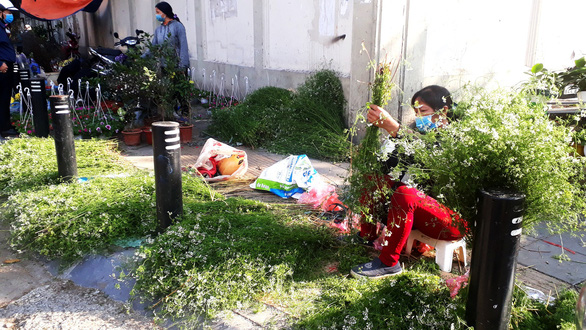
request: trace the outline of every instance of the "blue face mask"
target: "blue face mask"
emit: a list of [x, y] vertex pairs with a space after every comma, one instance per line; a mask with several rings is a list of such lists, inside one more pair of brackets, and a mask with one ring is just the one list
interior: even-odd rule
[[13, 22], [14, 18], [13, 14], [7, 14], [5, 20], [4, 20], [7, 24], [11, 24], [9, 23]]
[[429, 116], [417, 117], [416, 118], [416, 126], [418, 130], [425, 133], [430, 131], [438, 127], [437, 124], [432, 121], [432, 116], [434, 115], [427, 115]]
[[165, 20], [162, 16], [163, 15], [157, 14], [156, 13], [156, 17], [157, 21], [162, 22]]

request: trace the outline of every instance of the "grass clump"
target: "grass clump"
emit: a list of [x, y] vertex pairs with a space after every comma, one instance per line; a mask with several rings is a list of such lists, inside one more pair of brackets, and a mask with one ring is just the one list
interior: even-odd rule
[[310, 157], [334, 160], [341, 160], [347, 157], [350, 144], [347, 138], [344, 111], [346, 103], [343, 93], [341, 82], [334, 72], [330, 70], [324, 70], [316, 73], [308, 78], [294, 93], [287, 90], [275, 87], [267, 87], [259, 89], [252, 93], [240, 104], [231, 108], [217, 109], [212, 112], [212, 123], [209, 130], [214, 135], [225, 141], [232, 142], [239, 142], [254, 148], [265, 148], [271, 151], [284, 154], [306, 154]]
[[[59, 183], [55, 144], [53, 139], [31, 138], [10, 139], [0, 145], [0, 196], [7, 196], [22, 191], [41, 186]], [[123, 161], [119, 154], [115, 150], [117, 146], [115, 142], [102, 140], [75, 140], [75, 146], [78, 175], [82, 177], [89, 177], [104, 174], [126, 173], [136, 171], [136, 169]]]

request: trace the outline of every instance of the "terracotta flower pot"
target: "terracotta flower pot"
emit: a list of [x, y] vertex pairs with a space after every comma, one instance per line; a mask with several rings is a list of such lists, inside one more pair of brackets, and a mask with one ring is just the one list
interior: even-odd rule
[[143, 132], [145, 138], [145, 142], [150, 145], [152, 145], [152, 131], [151, 127], [146, 127], [142, 129], [142, 133]]
[[138, 129], [132, 129], [130, 130], [122, 131], [124, 142], [125, 144], [129, 146], [133, 146], [140, 145], [141, 141], [141, 136], [142, 130]]
[[193, 132], [193, 125], [189, 124], [191, 125], [185, 125], [179, 126], [180, 130], [180, 142], [183, 143], [187, 143], [191, 141]]
[[575, 149], [575, 153], [573, 152], [569, 155], [576, 156], [584, 156], [585, 154], [585, 150], [584, 145], [578, 144], [580, 143], [573, 142], [571, 145], [571, 147]]

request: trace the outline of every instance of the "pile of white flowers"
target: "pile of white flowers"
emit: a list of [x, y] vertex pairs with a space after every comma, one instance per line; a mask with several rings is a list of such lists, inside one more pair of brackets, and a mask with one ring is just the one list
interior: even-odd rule
[[480, 189], [502, 189], [523, 193], [526, 197], [525, 204], [524, 225], [528, 228], [540, 221], [546, 221], [548, 228], [554, 231], [575, 230], [584, 224], [580, 219], [586, 206], [585, 159], [572, 152], [571, 143], [571, 127], [565, 122], [550, 119], [543, 104], [533, 103], [524, 94], [501, 91], [488, 92], [482, 89], [469, 87], [463, 90], [462, 95], [455, 98], [458, 102], [454, 112], [460, 117], [447, 127], [416, 138], [424, 143], [409, 143], [410, 138], [404, 139], [409, 147], [397, 146], [414, 154], [417, 165], [410, 166], [409, 171], [418, 187], [431, 195], [469, 220], [475, 217], [477, 210], [477, 197]]

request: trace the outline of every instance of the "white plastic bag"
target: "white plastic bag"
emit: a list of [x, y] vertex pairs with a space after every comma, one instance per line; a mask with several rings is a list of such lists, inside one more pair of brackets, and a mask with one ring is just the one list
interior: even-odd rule
[[211, 138], [209, 138], [204, 145], [198, 158], [193, 166], [196, 169], [201, 168], [207, 170], [215, 170], [216, 163], [225, 158], [229, 158], [235, 155], [244, 159], [236, 171], [230, 175], [219, 175], [212, 177], [203, 178], [209, 182], [214, 182], [227, 180], [243, 176], [247, 172], [248, 166], [248, 162], [246, 152], [235, 148]]
[[250, 187], [256, 189], [270, 191], [281, 197], [285, 198], [292, 197], [296, 198], [307, 189], [318, 176], [317, 172], [312, 166], [310, 161], [306, 155], [302, 155], [296, 156], [292, 155], [280, 161], [265, 169]]

